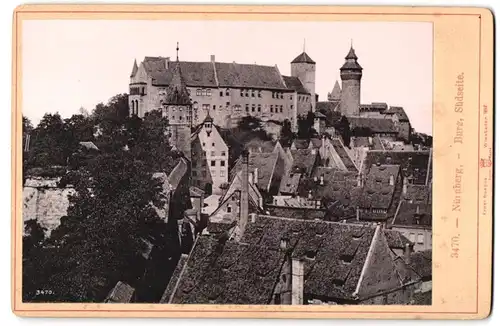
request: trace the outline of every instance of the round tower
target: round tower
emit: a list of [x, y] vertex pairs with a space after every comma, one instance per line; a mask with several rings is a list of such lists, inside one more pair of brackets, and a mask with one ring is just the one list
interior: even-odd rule
[[360, 92], [362, 73], [362, 68], [357, 61], [358, 59], [352, 46], [351, 46], [350, 50], [345, 59], [344, 65], [340, 68], [340, 72], [342, 83], [342, 87], [340, 107], [341, 113], [346, 116], [359, 116], [360, 96]]
[[291, 62], [291, 76], [299, 78], [305, 88], [309, 93], [311, 97], [310, 102], [311, 100], [312, 110], [314, 111], [316, 107], [315, 79], [316, 64], [305, 51], [304, 51]]

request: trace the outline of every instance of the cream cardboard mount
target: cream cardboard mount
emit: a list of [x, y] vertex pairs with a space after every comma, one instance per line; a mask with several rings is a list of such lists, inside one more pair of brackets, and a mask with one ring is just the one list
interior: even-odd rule
[[[493, 15], [483, 8], [423, 7], [246, 6], [80, 5], [24, 5], [15, 9], [13, 57], [12, 242], [12, 310], [18, 316], [61, 317], [128, 317], [482, 319], [490, 314], [492, 273], [493, 73]], [[176, 54], [134, 60], [135, 51], [122, 55], [132, 58], [132, 71], [122, 71], [130, 87], [100, 109], [124, 108], [123, 121], [135, 121], [143, 128], [160, 128], [158, 121], [169, 121], [158, 138], [151, 137], [144, 148], [154, 160], [138, 155], [138, 141], [120, 144], [117, 137], [107, 137], [110, 121], [76, 110], [80, 120], [63, 120], [48, 109], [44, 112], [31, 111], [29, 97], [44, 97], [28, 86], [34, 79], [31, 51], [58, 58], [64, 68], [67, 48], [57, 53], [36, 46], [50, 28], [70, 31], [77, 20], [84, 30], [99, 29], [100, 24], [130, 24], [130, 28], [152, 21], [178, 27]], [[222, 22], [241, 30], [245, 24], [268, 26], [254, 31], [264, 46], [273, 30], [292, 43], [296, 34], [284, 31], [284, 25], [309, 32], [301, 52], [283, 53], [290, 67], [262, 63], [241, 55], [245, 44], [238, 41], [223, 48], [235, 58], [223, 60], [182, 52], [188, 42], [181, 29], [210, 33], [225, 38], [233, 31], [213, 27]], [[399, 48], [359, 51], [384, 23], [402, 27], [410, 24], [427, 26], [429, 41], [410, 35], [421, 52], [412, 64], [428, 72], [428, 78], [411, 69], [395, 86], [391, 78], [404, 62], [394, 57]], [[149, 180], [157, 181], [164, 200], [141, 204], [159, 218], [155, 230], [132, 234], [124, 230], [137, 224], [101, 207], [118, 203], [120, 197], [136, 193], [116, 209], [134, 205]], [[119, 143], [120, 163], [132, 158], [145, 166], [132, 175], [138, 183], [132, 188], [123, 171], [111, 196], [104, 195], [107, 163], [117, 152], [105, 152]], [[344, 26], [346, 38], [354, 21], [365, 32], [326, 62], [319, 41], [331, 26]], [[417, 85], [412, 96], [394, 97], [403, 103], [363, 102], [364, 90], [380, 86], [380, 80], [393, 94]], [[427, 120], [433, 122], [427, 133], [419, 133], [418, 98], [428, 92]], [[73, 130], [64, 136], [73, 141], [72, 150], [60, 163], [52, 153], [64, 152], [63, 141], [50, 138], [55, 130]], [[96, 215], [109, 217], [99, 222], [106, 226], [89, 232], [103, 235], [109, 246], [87, 250], [103, 239], [88, 234]], [[72, 79], [87, 80], [83, 70], [78, 77], [55, 73], [54, 81], [72, 93]], [[140, 250], [134, 258], [123, 258], [113, 241], [122, 242], [121, 249], [137, 241]], [[130, 267], [109, 273], [85, 266], [113, 261]], [[331, 67], [340, 80], [333, 75], [325, 95], [322, 64]], [[92, 134], [75, 136], [75, 123], [91, 123]], [[53, 119], [42, 119], [47, 126], [26, 123], [24, 119], [47, 114]], [[86, 171], [88, 187], [68, 177], [78, 171]], [[88, 214], [78, 219], [84, 199], [93, 204]], [[133, 128], [123, 122], [118, 129], [125, 135]], [[153, 47], [163, 40], [140, 38]], [[90, 70], [90, 60], [72, 57]], [[151, 150], [162, 144], [166, 138], [169, 150]], [[377, 67], [387, 67], [383, 75], [375, 78]], [[61, 41], [65, 33], [55, 33], [53, 42]], [[85, 46], [85, 40], [76, 33], [73, 37]], [[76, 234], [89, 236], [81, 242]], [[59, 120], [59, 129], [49, 128]], [[168, 159], [158, 153], [171, 153]]]

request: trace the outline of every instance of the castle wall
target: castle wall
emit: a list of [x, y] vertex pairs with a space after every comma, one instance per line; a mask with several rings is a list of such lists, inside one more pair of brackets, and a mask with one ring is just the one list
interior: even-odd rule
[[342, 114], [349, 116], [354, 116], [359, 115], [360, 95], [360, 80], [350, 79], [342, 80], [342, 89], [340, 107]]

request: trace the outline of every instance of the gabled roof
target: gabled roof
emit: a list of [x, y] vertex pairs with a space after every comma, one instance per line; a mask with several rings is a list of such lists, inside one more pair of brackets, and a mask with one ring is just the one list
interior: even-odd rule
[[425, 281], [432, 279], [432, 251], [431, 249], [423, 251], [415, 252], [410, 255], [410, 265], [413, 270]]
[[406, 194], [402, 194], [402, 199], [413, 203], [427, 204], [430, 202], [431, 196], [431, 191], [430, 187], [426, 185], [408, 184]]
[[321, 220], [325, 220], [326, 211], [325, 209], [321, 209], [302, 207], [278, 206], [266, 206], [265, 209], [269, 214], [273, 216], [277, 216], [294, 219], [314, 220], [316, 219]]
[[396, 129], [393, 122], [389, 119], [379, 118], [375, 118], [353, 117], [347, 117], [347, 118], [352, 129], [359, 128], [369, 128], [372, 132], [377, 133], [397, 133]]
[[292, 158], [293, 156], [293, 161], [291, 173], [305, 173], [307, 176], [311, 173], [315, 166], [318, 159], [319, 154], [317, 150], [315, 154], [309, 149], [297, 149], [291, 150]]
[[298, 77], [284, 76], [282, 76], [287, 87], [287, 88], [295, 90], [298, 94], [309, 94], [309, 92], [307, 91], [302, 83]]
[[[316, 102], [316, 111], [325, 112], [337, 112], [337, 108], [339, 107], [340, 103], [341, 102], [325, 101], [320, 101]], [[341, 117], [341, 116], [340, 112], [338, 115], [339, 121]]]
[[173, 73], [172, 78], [168, 87], [167, 88], [165, 97], [163, 103], [168, 105], [172, 104], [173, 105], [192, 105], [189, 93], [187, 89], [179, 62], [176, 62]]
[[384, 113], [389, 114], [396, 114], [398, 118], [399, 121], [404, 122], [409, 122], [409, 119], [403, 107], [399, 107], [391, 106], [391, 107], [384, 112]]
[[[393, 197], [396, 186], [396, 182], [399, 175], [399, 165], [372, 165], [367, 175], [362, 194], [360, 198], [359, 205], [362, 208], [369, 208], [390, 210], [389, 209], [393, 203]], [[366, 213], [366, 211], [361, 218], [365, 220], [382, 219], [387, 219], [387, 215], [385, 214]], [[393, 183], [391, 186], [390, 182], [391, 176], [393, 179]]]
[[213, 237], [203, 235], [199, 236], [173, 292], [171, 303], [176, 304], [202, 303], [223, 304], [266, 304], [270, 303], [276, 281], [279, 275], [284, 257], [284, 251], [270, 250], [266, 247], [250, 245], [232, 241], [222, 242]]
[[432, 228], [432, 205], [428, 204], [411, 203], [402, 201], [399, 206], [395, 216], [392, 222], [393, 225], [422, 228]]
[[178, 262], [175, 270], [171, 277], [167, 287], [164, 292], [160, 301], [160, 303], [169, 303], [169, 301], [174, 291], [180, 276], [185, 266], [189, 256], [186, 254], [182, 254]]
[[393, 230], [385, 229], [384, 231], [387, 241], [389, 248], [394, 249], [405, 249], [407, 244], [413, 247], [413, 243], [400, 232], [395, 230]]
[[426, 178], [427, 176], [428, 162], [430, 155], [430, 151], [392, 151], [370, 150], [367, 154], [363, 163], [363, 172], [365, 175], [373, 164], [397, 164], [401, 166], [401, 170], [404, 177], [411, 177], [414, 184], [425, 184]]
[[337, 137], [330, 140], [333, 147], [337, 154], [338, 154], [347, 170], [351, 172], [357, 172], [358, 170], [348, 153], [341, 139]]
[[305, 51], [304, 51], [295, 58], [291, 63], [306, 63], [315, 64], [315, 63]]
[[85, 141], [83, 142], [79, 142], [79, 145], [89, 150], [94, 150], [98, 151], [99, 149], [93, 142], [89, 141]]

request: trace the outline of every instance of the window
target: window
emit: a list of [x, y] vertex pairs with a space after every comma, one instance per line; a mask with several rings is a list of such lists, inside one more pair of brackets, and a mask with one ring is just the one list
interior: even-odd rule
[[211, 96], [211, 89], [207, 89], [206, 91], [206, 95], [209, 96]]
[[245, 97], [248, 97], [249, 96], [248, 91], [249, 90], [245, 90]]
[[261, 104], [258, 104], [257, 109], [258, 112], [261, 112]]
[[421, 233], [420, 232], [417, 236], [417, 243], [419, 244], [423, 244], [424, 242], [424, 235]]
[[184, 111], [182, 109], [184, 108], [180, 107], [179, 108], [179, 112], [180, 112]]
[[225, 172], [226, 171], [222, 170], [220, 172], [220, 177], [225, 177]]
[[193, 105], [193, 107], [196, 111], [198, 108], [198, 102], [194, 102]]
[[208, 104], [203, 104], [202, 107], [204, 110], [209, 110], [210, 105]]
[[251, 96], [254, 97], [255, 97], [255, 92], [253, 89], [251, 92]]
[[224, 151], [222, 151], [221, 154], [221, 156], [226, 156], [226, 152]]
[[281, 105], [280, 108], [280, 113], [283, 113], [283, 105]]
[[202, 89], [201, 92], [201, 96], [206, 96], [207, 92], [205, 89]]
[[226, 107], [229, 107], [230, 106], [230, 102], [226, 102]]
[[291, 105], [290, 108], [290, 110], [293, 110], [293, 105]]
[[220, 166], [223, 167], [225, 166], [225, 161], [222, 160], [220, 163]]
[[252, 104], [252, 112], [255, 112], [255, 104]]
[[215, 147], [215, 143], [212, 143], [212, 147]]
[[216, 161], [214, 160], [211, 161], [211, 166], [216, 166]]
[[220, 97], [223, 97], [224, 95], [222, 89], [220, 92]]
[[261, 98], [262, 96], [260, 89], [258, 92], [258, 97]]
[[230, 96], [230, 90], [228, 89], [226, 89], [226, 96]]
[[280, 93], [280, 99], [283, 99], [283, 93]]
[[290, 100], [293, 100], [293, 95], [290, 95]]
[[273, 113], [274, 109], [273, 105], [270, 105], [270, 112]]
[[183, 115], [179, 116], [179, 121], [182, 121], [183, 116], [181, 116]]
[[202, 146], [202, 147], [206, 147], [204, 146], [206, 145], [203, 141]]
[[213, 105], [213, 110], [217, 109], [216, 108], [216, 105]]
[[240, 96], [243, 97], [244, 95], [244, 91], [242, 90], [240, 90]]
[[232, 208], [229, 204], [227, 207], [227, 212], [230, 213], [231, 213], [232, 209]]
[[245, 106], [246, 112], [249, 112], [249, 104], [246, 104]]
[[199, 96], [201, 96], [202, 92], [201, 94], [201, 89], [197, 89], [196, 91], [196, 95]]
[[211, 155], [214, 156], [216, 155], [216, 152], [215, 151], [211, 151]]
[[414, 243], [415, 241], [415, 233], [410, 233], [409, 236], [409, 240]]

